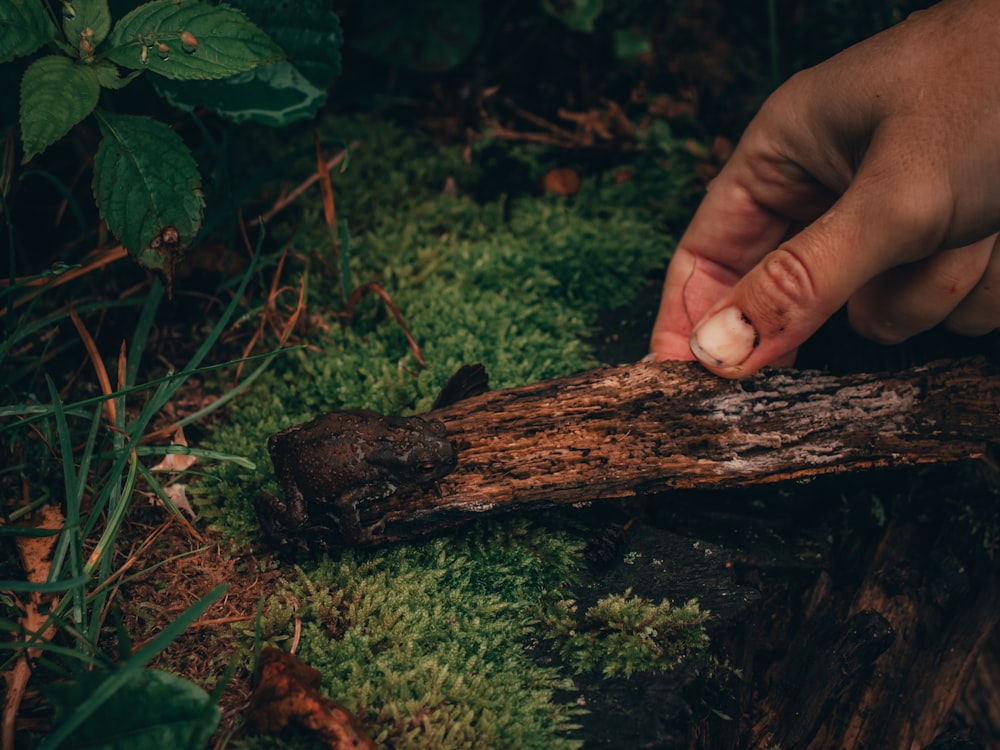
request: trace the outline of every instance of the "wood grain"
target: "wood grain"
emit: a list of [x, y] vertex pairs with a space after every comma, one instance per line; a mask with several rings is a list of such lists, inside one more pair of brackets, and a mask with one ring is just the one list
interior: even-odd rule
[[961, 460], [983, 456], [1000, 435], [1000, 368], [985, 359], [937, 361], [899, 373], [834, 376], [815, 371], [776, 370], [737, 382], [718, 379], [692, 363], [642, 363], [598, 369], [511, 389], [488, 392], [426, 414], [443, 422], [458, 451], [458, 466], [432, 489], [401, 488], [388, 497], [361, 501], [356, 508], [362, 533], [344, 542], [357, 545], [375, 545], [415, 538], [493, 512], [581, 503], [683, 489], [735, 487], [802, 479], [830, 473]]

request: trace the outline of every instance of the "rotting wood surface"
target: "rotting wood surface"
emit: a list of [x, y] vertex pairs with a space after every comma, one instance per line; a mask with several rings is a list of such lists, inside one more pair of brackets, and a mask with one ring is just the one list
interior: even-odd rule
[[806, 479], [829, 473], [980, 458], [1000, 435], [1000, 368], [983, 358], [939, 361], [897, 373], [834, 376], [815, 371], [779, 370], [736, 382], [718, 379], [693, 363], [641, 363], [594, 370], [516, 388], [484, 393], [426, 414], [442, 421], [458, 451], [458, 467], [431, 489], [401, 488], [388, 497], [361, 501], [357, 506], [362, 538], [344, 539], [348, 544], [375, 545], [419, 537], [490, 512], [581, 503], [682, 489], [721, 488]]

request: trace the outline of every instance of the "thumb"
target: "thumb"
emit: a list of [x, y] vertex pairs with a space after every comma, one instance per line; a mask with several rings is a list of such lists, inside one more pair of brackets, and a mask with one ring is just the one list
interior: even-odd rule
[[903, 230], [906, 221], [889, 221], [885, 215], [874, 216], [876, 201], [861, 199], [870, 192], [852, 187], [825, 214], [764, 257], [704, 314], [690, 334], [691, 351], [711, 372], [734, 379], [748, 375], [768, 364], [789, 361], [789, 356], [847, 301], [856, 290], [887, 268], [912, 258], [915, 253], [907, 238], [914, 238], [912, 225]]

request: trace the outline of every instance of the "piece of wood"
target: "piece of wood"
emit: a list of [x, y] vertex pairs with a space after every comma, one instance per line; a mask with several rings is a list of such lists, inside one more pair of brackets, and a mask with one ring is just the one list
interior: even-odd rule
[[977, 561], [976, 544], [971, 539], [965, 560], [940, 549], [951, 532], [946, 526], [893, 518], [866, 567], [859, 587], [824, 588], [821, 600], [797, 622], [787, 636], [787, 656], [770, 669], [759, 701], [748, 747], [857, 748], [927, 748], [946, 727], [956, 701], [968, 681], [985, 642], [998, 623], [1000, 596], [995, 566]]
[[642, 363], [594, 370], [516, 388], [490, 392], [429, 412], [426, 416], [442, 421], [459, 454], [456, 469], [430, 489], [401, 488], [387, 497], [363, 499], [356, 506], [361, 531], [346, 544], [375, 545], [416, 538], [491, 512], [574, 504], [682, 489], [735, 487], [809, 478], [839, 472], [980, 458], [1000, 435], [1000, 367], [983, 358], [935, 362], [898, 373], [834, 376], [815, 371], [779, 370], [736, 382], [717, 379], [693, 363]]

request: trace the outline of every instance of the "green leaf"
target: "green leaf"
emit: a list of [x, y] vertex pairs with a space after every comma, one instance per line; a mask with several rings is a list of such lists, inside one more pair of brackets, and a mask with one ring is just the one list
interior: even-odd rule
[[63, 30], [67, 40], [79, 53], [81, 59], [92, 59], [97, 46], [107, 37], [111, 27], [111, 17], [107, 0], [73, 0], [68, 7], [72, 9], [72, 13], [64, 12], [63, 19]]
[[279, 128], [293, 122], [312, 117], [326, 101], [326, 89], [316, 87], [290, 63], [279, 62], [256, 68], [252, 71], [218, 81], [154, 81], [155, 88], [170, 104], [186, 111], [192, 111], [199, 106], [205, 106], [233, 122], [253, 121]]
[[132, 71], [124, 77], [121, 76], [119, 68], [115, 65], [107, 61], [95, 62], [92, 66], [96, 74], [101, 87], [107, 89], [116, 90], [124, 87], [142, 73], [142, 71]]
[[297, 70], [315, 86], [324, 89], [328, 88], [341, 71], [341, 49], [344, 37], [339, 19], [328, 0], [235, 0], [232, 4], [244, 11], [253, 23], [267, 31], [274, 41], [285, 51]]
[[39, 153], [66, 134], [77, 123], [93, 111], [97, 104], [100, 88], [96, 72], [88, 66], [79, 64], [67, 57], [59, 55], [50, 55], [38, 59], [29, 66], [22, 79], [20, 92], [20, 125], [26, 160]]
[[483, 19], [482, 2], [466, 0], [426, 0], [420, 3], [409, 0], [384, 0], [361, 4], [357, 26], [347, 42], [358, 51], [382, 63], [425, 72], [439, 72], [449, 70], [457, 66], [474, 50], [482, 32]]
[[57, 30], [52, 24], [46, 11], [43, 0], [0, 0], [0, 63], [7, 62], [17, 57], [33, 53], [46, 43], [56, 38]]
[[94, 192], [101, 215], [114, 233], [143, 266], [164, 272], [169, 280], [181, 250], [192, 241], [202, 222], [203, 201], [198, 170], [192, 155], [179, 136], [166, 125], [147, 117], [114, 114], [98, 111], [98, 118], [103, 136], [95, 158], [94, 171]]
[[594, 23], [603, 10], [603, 0], [548, 0], [541, 0], [542, 9], [559, 20], [572, 30], [589, 33], [594, 31]]
[[279, 128], [294, 121], [311, 118], [326, 101], [327, 91], [341, 70], [340, 57], [343, 35], [338, 18], [325, 0], [239, 0], [235, 3], [257, 25], [266, 29], [294, 62], [285, 61], [259, 66], [251, 71], [217, 81], [171, 81], [160, 78], [154, 81], [154, 88], [174, 106], [189, 111], [204, 105], [233, 122], [253, 121]]
[[653, 53], [653, 44], [649, 34], [639, 29], [622, 27], [614, 30], [614, 48], [615, 56], [620, 60], [635, 58]]
[[[77, 727], [62, 748], [98, 747], [108, 750], [160, 750], [164, 748], [199, 750], [204, 747], [219, 721], [219, 711], [206, 692], [186, 679], [159, 670], [143, 670], [120, 688], [87, 719]], [[50, 685], [48, 691], [56, 709], [55, 722], [56, 727], [81, 703], [98, 690], [115, 672], [100, 671], [83, 674], [73, 682]]]
[[149, 70], [170, 79], [218, 79], [247, 71], [259, 65], [284, 59], [285, 53], [240, 11], [227, 5], [212, 5], [196, 0], [154, 0], [131, 11], [116, 24], [109, 37], [113, 48], [109, 55], [110, 59], [126, 68]]

